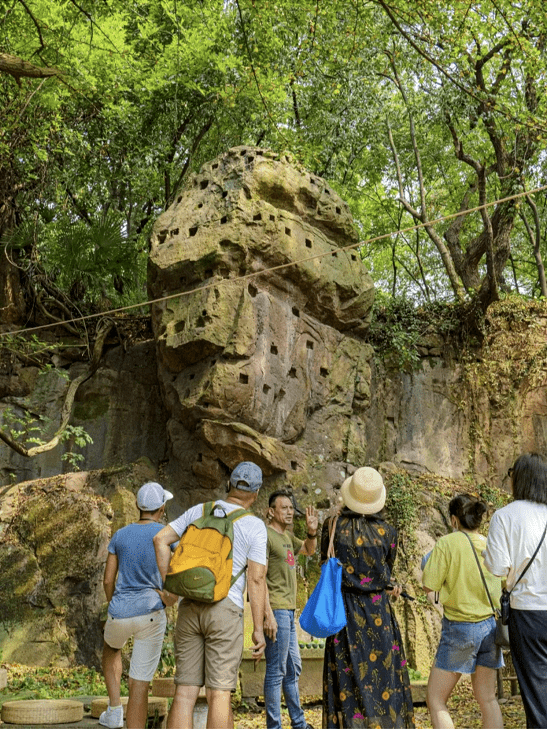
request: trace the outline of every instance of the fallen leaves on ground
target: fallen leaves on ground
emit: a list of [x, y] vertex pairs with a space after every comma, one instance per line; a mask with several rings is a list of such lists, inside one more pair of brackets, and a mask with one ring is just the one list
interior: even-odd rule
[[[473, 696], [470, 678], [462, 678], [456, 687], [449, 701], [448, 706], [455, 728], [482, 728], [479, 706]], [[525, 714], [520, 696], [516, 696], [500, 702], [505, 728], [526, 728]], [[266, 727], [264, 707], [248, 707], [241, 707], [234, 712], [235, 727], [243, 729], [260, 729]], [[314, 704], [308, 704], [304, 706], [305, 721], [314, 728], [322, 728], [322, 710], [319, 698], [315, 698]], [[415, 718], [416, 728], [431, 729], [431, 720], [426, 706], [415, 706]], [[291, 728], [290, 719], [287, 710], [283, 708], [282, 716], [283, 728]]]

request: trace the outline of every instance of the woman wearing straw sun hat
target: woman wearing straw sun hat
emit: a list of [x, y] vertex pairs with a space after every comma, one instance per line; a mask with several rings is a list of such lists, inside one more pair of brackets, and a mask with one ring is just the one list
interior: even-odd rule
[[[335, 555], [343, 565], [342, 589], [347, 620], [347, 627], [327, 639], [325, 651], [323, 707], [323, 728], [375, 727], [414, 728], [412, 697], [400, 630], [390, 604], [390, 596], [399, 597], [401, 586], [391, 587], [391, 572], [397, 551], [397, 530], [385, 521], [384, 509], [386, 492], [381, 473], [370, 467], [362, 467], [343, 482], [340, 492], [343, 505], [335, 525], [334, 545]], [[322, 560], [326, 559], [332, 520], [327, 520], [323, 527], [321, 548]]]

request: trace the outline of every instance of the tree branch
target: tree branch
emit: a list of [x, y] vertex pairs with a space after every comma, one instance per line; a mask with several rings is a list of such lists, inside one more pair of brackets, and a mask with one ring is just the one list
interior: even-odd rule
[[532, 212], [534, 220], [535, 233], [532, 231], [527, 219], [522, 211], [519, 212], [520, 217], [525, 225], [530, 241], [533, 246], [533, 251], [538, 271], [538, 275], [542, 297], [547, 297], [547, 285], [544, 267], [540, 248], [541, 238], [541, 227], [539, 215], [535, 202], [527, 195], [525, 199]]
[[391, 129], [388, 124], [388, 134], [396, 168], [399, 188], [400, 202], [415, 220], [422, 222], [428, 235], [440, 254], [446, 272], [457, 300], [462, 301], [463, 293], [461, 283], [455, 268], [451, 253], [433, 226], [428, 223], [426, 204], [425, 189], [421, 167], [421, 159], [418, 148], [410, 109], [405, 96], [399, 84], [397, 84], [402, 94], [409, 117], [412, 142], [418, 169], [421, 203], [421, 211], [417, 211], [405, 197], [401, 171], [398, 156]]
[[58, 76], [63, 73], [59, 69], [48, 67], [40, 67], [13, 55], [4, 53], [0, 53], [0, 73], [5, 73], [10, 75], [20, 84], [21, 77], [38, 78], [44, 78]]
[[[375, 0], [384, 10], [395, 27], [400, 34], [422, 58], [432, 65], [447, 79], [464, 93], [482, 104], [484, 100], [447, 71], [438, 61], [419, 46], [403, 28], [396, 18], [392, 10], [384, 0]], [[547, 131], [546, 127], [535, 122], [531, 124], [527, 121], [518, 118], [506, 110], [498, 106], [493, 106], [492, 111], [501, 114], [507, 119], [521, 126], [525, 126], [533, 130], [538, 130]]]
[[[212, 116], [203, 126], [194, 140], [192, 146], [185, 163], [173, 190], [176, 193], [179, 189], [191, 163], [193, 156], [202, 140], [205, 135], [213, 124], [214, 117]], [[165, 200], [166, 207], [169, 205], [170, 201]]]
[[17, 0], [25, 9], [25, 10], [32, 20], [36, 28], [40, 41], [40, 48], [31, 55], [33, 55], [46, 47], [42, 34], [40, 26], [36, 18], [27, 5], [24, 0]]

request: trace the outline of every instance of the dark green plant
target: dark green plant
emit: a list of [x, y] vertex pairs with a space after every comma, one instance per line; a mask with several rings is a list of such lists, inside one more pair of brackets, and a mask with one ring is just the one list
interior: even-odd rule
[[376, 296], [373, 308], [368, 338], [375, 348], [377, 356], [387, 358], [398, 368], [404, 370], [413, 370], [418, 367], [420, 360], [416, 345], [423, 325], [416, 313], [416, 307], [407, 299], [396, 297], [388, 297], [380, 292]]
[[176, 663], [174, 651], [174, 640], [173, 636], [174, 624], [168, 622], [159, 662], [158, 667], [158, 674], [162, 677], [171, 677], [175, 675]]
[[418, 503], [417, 496], [417, 485], [407, 473], [397, 472], [386, 477], [386, 509], [389, 522], [397, 528], [399, 539], [399, 545], [407, 562], [413, 558], [416, 548], [416, 540], [415, 531], [418, 519], [417, 507]]

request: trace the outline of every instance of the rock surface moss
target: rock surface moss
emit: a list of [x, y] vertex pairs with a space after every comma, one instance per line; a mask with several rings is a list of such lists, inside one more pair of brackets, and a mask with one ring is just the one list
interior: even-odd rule
[[102, 644], [101, 608], [105, 599], [102, 584], [108, 546], [113, 530], [134, 520], [138, 515], [135, 504], [135, 493], [142, 483], [156, 476], [150, 463], [144, 461], [134, 465], [102, 472], [70, 474], [20, 484], [11, 488], [8, 497], [0, 503], [0, 524], [3, 528], [0, 546], [0, 570], [2, 574], [0, 585], [0, 647], [4, 661], [43, 665], [86, 664], [99, 667]]

